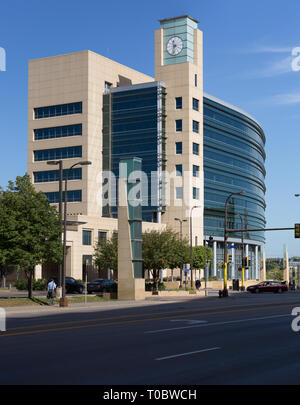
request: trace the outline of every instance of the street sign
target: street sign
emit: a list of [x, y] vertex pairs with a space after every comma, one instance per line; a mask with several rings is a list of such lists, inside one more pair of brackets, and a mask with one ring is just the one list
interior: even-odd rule
[[238, 249], [238, 246], [233, 244], [231, 244], [230, 247], [230, 249]]

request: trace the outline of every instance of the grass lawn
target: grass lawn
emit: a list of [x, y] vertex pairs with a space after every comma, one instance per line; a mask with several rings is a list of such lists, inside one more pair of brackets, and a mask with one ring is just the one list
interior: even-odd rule
[[[0, 307], [5, 308], [5, 307], [28, 306], [49, 306], [50, 299], [44, 298], [37, 298], [33, 297], [32, 299], [24, 298], [0, 298]], [[68, 297], [68, 304], [77, 303], [85, 303], [85, 296], [75, 296], [73, 297]], [[94, 296], [87, 296], [87, 302], [97, 302], [110, 301], [110, 299], [102, 297]], [[57, 304], [59, 303], [59, 299], [55, 299], [53, 303]]]

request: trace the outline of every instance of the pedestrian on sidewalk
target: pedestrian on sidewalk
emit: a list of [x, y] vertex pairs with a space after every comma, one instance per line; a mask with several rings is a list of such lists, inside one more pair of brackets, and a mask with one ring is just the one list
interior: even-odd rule
[[196, 281], [195, 285], [197, 290], [199, 291], [201, 286], [201, 281], [200, 280], [196, 280]]
[[50, 299], [50, 305], [53, 305], [54, 303], [54, 298], [56, 287], [57, 287], [53, 279], [50, 279], [49, 284], [48, 282], [47, 293], [47, 298]]

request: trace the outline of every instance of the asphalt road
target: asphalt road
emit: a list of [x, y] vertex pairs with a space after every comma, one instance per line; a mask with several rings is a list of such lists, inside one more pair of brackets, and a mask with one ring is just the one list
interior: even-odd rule
[[64, 310], [54, 309], [50, 311], [30, 313], [7, 312], [7, 331], [0, 333], [0, 385], [19, 384], [124, 385], [190, 384], [195, 385], [262, 384], [300, 384], [300, 332], [294, 332], [290, 326], [294, 318], [291, 314], [293, 308], [300, 306], [300, 293], [289, 292], [282, 294], [264, 294], [260, 295], [236, 294], [224, 299], [214, 298], [180, 298], [176, 303], [163, 298], [159, 304], [154, 301], [122, 308], [122, 303], [98, 308]]

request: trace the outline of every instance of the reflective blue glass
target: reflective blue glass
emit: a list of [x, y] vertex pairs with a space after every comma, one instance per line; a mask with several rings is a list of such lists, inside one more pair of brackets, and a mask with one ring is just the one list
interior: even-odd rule
[[182, 109], [182, 97], [176, 97], [176, 109]]
[[[122, 90], [120, 87], [117, 92], [112, 90], [110, 94], [104, 96], [103, 107], [103, 166], [104, 170], [112, 170], [117, 179], [119, 174], [119, 163], [121, 158], [138, 157], [142, 159], [142, 171], [147, 175], [148, 185], [148, 201], [143, 203], [142, 212], [142, 216], [145, 221], [155, 222], [161, 201], [157, 201], [158, 191], [158, 177], [151, 186], [151, 172], [157, 172], [160, 167], [164, 170], [166, 161], [165, 142], [165, 89], [160, 85], [154, 85], [152, 84], [141, 89], [133, 87], [128, 90]], [[117, 216], [117, 210], [115, 206], [103, 211], [105, 216]], [[154, 198], [152, 198], [151, 192], [156, 193]], [[163, 187], [159, 187], [163, 195]], [[160, 153], [157, 152], [161, 149]]]
[[[69, 190], [71, 191], [67, 191], [67, 202], [81, 202], [82, 200], [82, 190]], [[48, 199], [50, 203], [58, 203], [59, 201], [59, 192], [47, 192], [45, 193], [44, 193]], [[63, 202], [65, 198], [65, 192], [63, 192]]]
[[87, 230], [83, 230], [82, 233], [82, 244], [85, 245], [91, 245], [92, 243], [92, 231]]
[[[241, 196], [233, 196], [228, 203], [228, 229], [239, 229], [241, 225], [240, 217], [234, 214], [240, 213], [243, 219], [245, 228], [249, 229], [264, 228], [265, 224], [265, 152], [264, 148], [265, 138], [263, 131], [256, 122], [240, 112], [230, 109], [228, 105], [221, 104], [204, 97], [204, 215], [204, 226], [206, 235], [224, 237], [224, 224], [225, 202], [229, 195], [243, 190], [247, 192]], [[264, 232], [253, 231], [246, 234], [243, 238], [264, 242]], [[240, 234], [231, 233], [230, 237], [241, 238]]]
[[194, 120], [193, 121], [193, 132], [198, 133], [199, 133], [199, 122]]
[[198, 155], [199, 155], [199, 144], [195, 143], [193, 143], [193, 154]]
[[82, 102], [75, 102], [77, 103], [73, 103], [44, 107], [34, 108], [34, 113], [35, 119], [47, 118], [52, 117], [66, 115], [77, 114], [82, 113]]
[[176, 154], [182, 154], [182, 142], [176, 142]]
[[[51, 171], [46, 171], [34, 172], [34, 183], [49, 182], [59, 181], [59, 170], [49, 170]], [[73, 168], [69, 173], [68, 180], [81, 180], [82, 178], [82, 168]], [[67, 170], [63, 170], [63, 180], [65, 180]]]
[[195, 111], [199, 111], [199, 100], [194, 98], [193, 97], [192, 106]]
[[40, 161], [55, 160], [71, 158], [82, 157], [82, 146], [75, 146], [73, 147], [58, 148], [52, 149], [47, 149], [34, 151], [34, 161]]
[[183, 165], [179, 164], [177, 165], [176, 166], [176, 175], [178, 176], [182, 176], [182, 166]]
[[182, 120], [180, 119], [181, 120], [176, 120], [176, 130], [177, 132], [181, 132], [182, 130]]
[[57, 138], [65, 137], [82, 135], [82, 124], [74, 124], [76, 125], [71, 125], [54, 127], [46, 128], [34, 129], [34, 138], [35, 140], [39, 140]]

